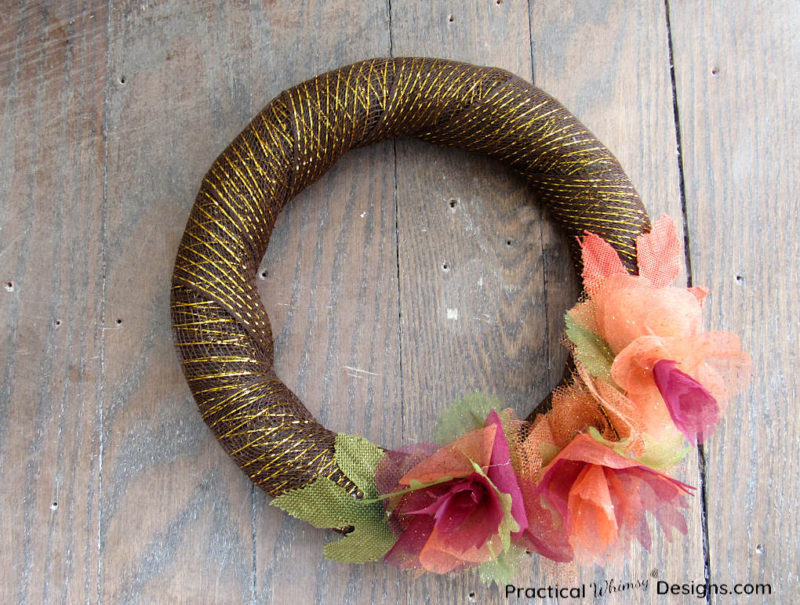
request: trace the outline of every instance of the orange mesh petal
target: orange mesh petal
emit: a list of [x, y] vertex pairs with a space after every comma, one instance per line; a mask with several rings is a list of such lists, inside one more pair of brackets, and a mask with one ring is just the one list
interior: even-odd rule
[[498, 555], [502, 550], [502, 545], [496, 540], [489, 540], [479, 548], [472, 547], [464, 551], [450, 548], [447, 541], [443, 540], [435, 528], [430, 537], [420, 552], [419, 557], [421, 564], [429, 571], [436, 573], [446, 573], [466, 564], [477, 565], [493, 559], [493, 552]]
[[474, 471], [472, 461], [484, 468], [489, 465], [493, 446], [498, 425], [491, 425], [484, 428], [469, 432], [451, 444], [440, 449], [431, 456], [414, 467], [400, 479], [400, 484], [407, 485], [413, 480], [423, 483], [429, 483], [447, 477], [456, 478], [471, 475]]
[[739, 337], [729, 332], [704, 332], [684, 338], [662, 338], [655, 336], [645, 336], [638, 338], [616, 356], [611, 371], [612, 377], [634, 403], [645, 422], [646, 431], [656, 437], [661, 434], [660, 428], [666, 420], [664, 413], [668, 412], [653, 378], [652, 369], [656, 361], [664, 359], [676, 361], [678, 368], [699, 382], [717, 401], [721, 409], [729, 398], [739, 392], [749, 381], [751, 372], [751, 361], [749, 355], [741, 350]]
[[632, 401], [615, 387], [604, 380], [596, 379], [589, 375], [583, 366], [578, 362], [577, 366], [579, 375], [589, 391], [603, 406], [599, 409], [613, 428], [614, 436], [601, 433], [608, 440], [632, 439], [626, 452], [635, 456], [641, 456], [644, 452], [644, 442], [641, 435], [644, 425], [644, 420], [641, 412]]
[[590, 560], [600, 557], [617, 539], [619, 530], [605, 474], [602, 467], [588, 463], [578, 476], [569, 492], [568, 504], [569, 516], [569, 541], [579, 560]]
[[548, 415], [548, 421], [550, 425], [555, 445], [560, 449], [564, 447], [579, 433], [584, 431], [590, 426], [595, 427], [605, 437], [613, 440], [617, 437], [600, 410], [600, 404], [581, 382], [576, 382], [571, 385], [554, 390], [552, 408]]
[[670, 359], [668, 350], [665, 345], [665, 340], [657, 336], [643, 336], [636, 339], [618, 353], [615, 358], [611, 370], [611, 375], [614, 381], [631, 397], [638, 395], [655, 387], [655, 383], [652, 376], [652, 369], [655, 362], [661, 359]]
[[653, 288], [645, 279], [630, 278], [625, 280], [617, 279], [609, 281], [593, 299], [596, 303], [597, 315], [597, 322], [600, 327], [600, 333], [616, 354], [641, 336], [654, 335], [667, 338], [694, 335], [700, 331], [702, 319], [702, 308], [696, 297], [685, 289], [673, 288]]
[[668, 349], [664, 346], [667, 339], [651, 336], [646, 336], [637, 339], [618, 354], [612, 365], [611, 374], [613, 379], [624, 391], [636, 410], [636, 417], [642, 433], [647, 433], [658, 440], [663, 433], [664, 429], [672, 425], [671, 418], [653, 378], [652, 369], [655, 362], [661, 359], [670, 359]]
[[684, 343], [677, 343], [669, 348], [676, 350], [674, 360], [678, 363], [678, 367], [703, 385], [721, 405], [729, 398], [737, 394], [744, 388], [751, 378], [752, 364], [750, 356], [741, 349], [741, 342], [737, 335], [729, 332], [715, 331], [700, 334]]
[[688, 289], [689, 292], [692, 293], [701, 305], [702, 305], [705, 299], [709, 295], [709, 290], [702, 286], [694, 286]]
[[554, 389], [551, 410], [545, 415], [537, 417], [526, 439], [516, 446], [520, 465], [523, 470], [520, 475], [528, 478], [537, 477], [543, 465], [542, 447], [552, 446], [556, 451], [565, 448], [577, 434], [585, 432], [589, 427], [593, 427], [608, 441], [617, 441], [630, 438], [629, 453], [638, 456], [644, 452], [644, 443], [641, 436], [642, 424], [641, 412], [635, 404], [610, 383], [591, 377], [581, 364], [577, 363], [577, 374], [571, 384]]
[[515, 449], [518, 461], [518, 475], [530, 481], [536, 480], [543, 466], [543, 455], [542, 448], [543, 444], [554, 444], [554, 439], [548, 418], [549, 414], [539, 416], [535, 419], [528, 435], [522, 440], [518, 440]]
[[599, 334], [600, 330], [596, 320], [596, 304], [590, 299], [577, 304], [567, 312], [578, 325], [595, 334]]

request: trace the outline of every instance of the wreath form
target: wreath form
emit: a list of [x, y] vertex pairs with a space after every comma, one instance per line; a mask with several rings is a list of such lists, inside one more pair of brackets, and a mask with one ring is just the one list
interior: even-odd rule
[[[367, 60], [319, 76], [286, 91], [269, 103], [219, 156], [205, 176], [187, 224], [174, 267], [171, 302], [174, 336], [185, 374], [203, 418], [228, 453], [253, 482], [274, 497], [294, 493], [324, 478], [358, 500], [365, 497], [364, 481], [337, 456], [337, 434], [320, 425], [274, 372], [272, 330], [255, 285], [257, 271], [279, 213], [294, 196], [324, 174], [347, 150], [397, 136], [409, 136], [437, 144], [486, 154], [512, 168], [527, 180], [534, 195], [554, 219], [576, 244], [588, 232], [605, 240], [615, 254], [615, 270], [637, 274], [637, 239], [651, 230], [648, 217], [636, 191], [616, 159], [580, 122], [554, 99], [531, 84], [504, 70], [430, 58], [396, 58]], [[581, 246], [573, 250], [576, 269], [581, 271]], [[524, 423], [522, 431], [529, 431], [533, 423]]]

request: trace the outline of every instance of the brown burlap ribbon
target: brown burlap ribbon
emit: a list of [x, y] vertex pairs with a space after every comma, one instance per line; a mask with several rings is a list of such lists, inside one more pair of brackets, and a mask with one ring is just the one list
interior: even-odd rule
[[649, 228], [648, 217], [634, 188], [613, 155], [559, 103], [539, 89], [506, 71], [436, 59], [399, 58], [367, 60], [317, 77], [282, 93], [264, 108], [216, 160], [205, 177], [190, 216], [175, 263], [171, 298], [174, 335], [187, 380], [204, 419], [227, 451], [256, 484], [273, 496], [306, 485], [319, 476], [329, 477], [353, 493], [358, 489], [334, 464], [334, 433], [320, 425], [274, 372], [271, 327], [255, 286], [255, 277], [277, 217], [288, 201], [327, 171], [347, 150], [394, 136], [410, 136], [441, 145], [481, 152], [501, 161], [526, 177], [534, 194], [569, 235], [576, 236], [592, 230], [613, 245], [631, 271], [635, 271], [635, 238]]

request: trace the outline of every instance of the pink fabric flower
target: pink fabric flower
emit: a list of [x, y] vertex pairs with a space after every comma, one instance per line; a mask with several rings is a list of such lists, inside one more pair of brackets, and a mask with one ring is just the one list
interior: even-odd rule
[[503, 549], [503, 532], [519, 535], [528, 525], [521, 489], [511, 464], [509, 448], [497, 413], [493, 410], [487, 418], [484, 428], [473, 431], [424, 458], [418, 450], [407, 452], [390, 452], [379, 464], [376, 474], [377, 487], [384, 494], [398, 492], [428, 484], [389, 499], [390, 524], [399, 539], [385, 557], [387, 563], [405, 569], [418, 569], [441, 574], [457, 569], [477, 565], [494, 559]]
[[719, 420], [720, 410], [716, 400], [707, 389], [689, 375], [679, 370], [675, 361], [669, 360], [658, 360], [653, 367], [653, 377], [656, 385], [666, 405], [674, 424], [692, 443], [703, 442], [703, 437]]
[[599, 561], [611, 555], [631, 538], [635, 536], [647, 550], [650, 545], [650, 535], [644, 512], [649, 511], [666, 530], [668, 539], [670, 527], [685, 534], [687, 530], [685, 519], [679, 509], [687, 507], [685, 496], [694, 488], [619, 454], [586, 434], [580, 434], [552, 460], [543, 471], [538, 487], [544, 505], [560, 517], [563, 538], [573, 550], [576, 559], [581, 562]]

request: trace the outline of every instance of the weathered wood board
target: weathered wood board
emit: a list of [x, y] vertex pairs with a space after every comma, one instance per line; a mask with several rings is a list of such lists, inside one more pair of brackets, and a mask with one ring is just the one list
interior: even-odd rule
[[[197, 413], [172, 346], [168, 301], [174, 255], [201, 177], [217, 155], [261, 107], [284, 89], [324, 71], [373, 56], [437, 56], [505, 68], [537, 84], [561, 100], [619, 157], [654, 217], [666, 212], [683, 221], [691, 265], [684, 278], [709, 286], [708, 327], [737, 331], [754, 358], [754, 381], [732, 405], [718, 433], [683, 462], [677, 477], [701, 488], [688, 513], [689, 533], [669, 543], [658, 534], [649, 553], [633, 547], [627, 561], [601, 567], [563, 567], [532, 556], [518, 587], [605, 586], [647, 581], [647, 587], [613, 592], [598, 599], [610, 603], [685, 602], [686, 595], [657, 595], [657, 581], [695, 586], [703, 582], [771, 584], [772, 596], [711, 597], [711, 602], [791, 602], [800, 590], [800, 529], [796, 346], [799, 329], [792, 299], [800, 285], [797, 268], [798, 101], [799, 13], [792, 2], [675, 2], [470, 0], [466, 2], [337, 0], [329, 2], [85, 2], [3, 2], [0, 12], [0, 418], [0, 603], [174, 603], [507, 602], [503, 588], [486, 588], [473, 577], [419, 578], [381, 565], [345, 566], [321, 559], [321, 548], [331, 536], [284, 515], [229, 460]], [[559, 380], [566, 354], [560, 342], [564, 312], [578, 294], [565, 243], [514, 174], [489, 160], [407, 139], [356, 150], [290, 204], [278, 223], [261, 267], [259, 289], [273, 325], [277, 372], [325, 425], [391, 446], [426, 439], [439, 412], [452, 400], [477, 389], [498, 396], [524, 416]]]

